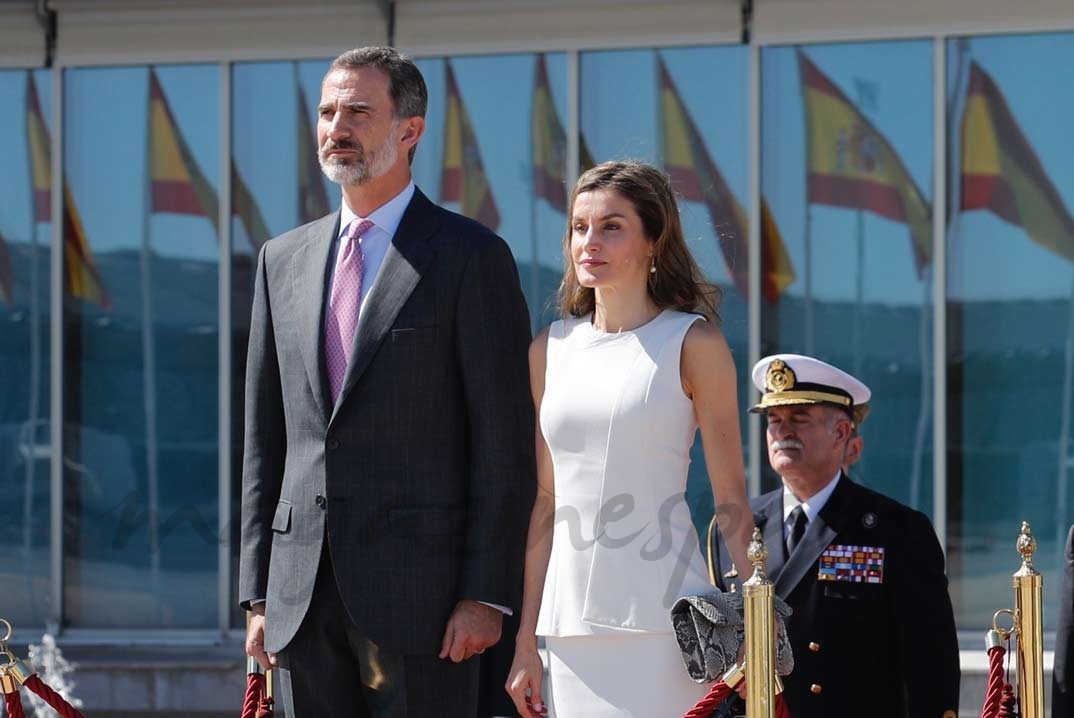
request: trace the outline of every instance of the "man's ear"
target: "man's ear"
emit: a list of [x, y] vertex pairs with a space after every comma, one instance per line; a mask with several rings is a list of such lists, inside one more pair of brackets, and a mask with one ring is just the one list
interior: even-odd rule
[[425, 121], [423, 117], [415, 116], [401, 121], [399, 127], [400, 134], [399, 140], [407, 150], [415, 146], [423, 135], [425, 130]]
[[860, 434], [852, 434], [848, 440], [844, 452], [844, 459], [843, 466], [848, 468], [859, 462], [863, 449], [863, 440]]

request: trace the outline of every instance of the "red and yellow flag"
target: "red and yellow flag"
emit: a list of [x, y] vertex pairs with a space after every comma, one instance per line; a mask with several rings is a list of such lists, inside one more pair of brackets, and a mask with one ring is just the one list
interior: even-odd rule
[[808, 202], [866, 211], [909, 226], [916, 266], [919, 273], [931, 258], [931, 205], [925, 198], [899, 156], [889, 142], [841, 91], [802, 51], [798, 55], [807, 131]]
[[[95, 303], [106, 309], [111, 309], [111, 303], [95, 264], [78, 211], [68, 184], [63, 182], [63, 215], [64, 283], [65, 291], [76, 299]], [[27, 131], [34, 192], [35, 222], [50, 222], [51, 168], [51, 149], [49, 133], [42, 114], [40, 104], [32, 74], [28, 72], [27, 93]]]
[[987, 209], [1012, 224], [1022, 227], [1030, 239], [1066, 259], [1074, 261], [1074, 220], [1035, 152], [1022, 131], [996, 83], [976, 62], [971, 62], [966, 102], [961, 127], [961, 211]]
[[[543, 53], [537, 56], [531, 125], [533, 149], [533, 165], [535, 197], [545, 199], [552, 205], [567, 211], [568, 193], [566, 177], [567, 149], [566, 133], [555, 108], [548, 79], [546, 57]], [[584, 137], [580, 135], [579, 158], [580, 170], [583, 172], [596, 165]]]
[[306, 97], [296, 75], [297, 109], [298, 189], [299, 222], [308, 223], [327, 215], [330, 211], [329, 204], [316, 151], [317, 145], [317, 137], [309, 121], [309, 107], [306, 102]]
[[179, 129], [155, 71], [151, 68], [149, 72], [149, 142], [150, 154], [151, 212], [159, 212], [206, 216], [215, 226], [218, 218], [218, 200], [215, 192], [199, 168], [189, 147]]
[[531, 121], [533, 176], [535, 198], [545, 198], [553, 207], [565, 210], [567, 205], [566, 170], [566, 134], [556, 112], [548, 79], [545, 54], [537, 54], [535, 83]]
[[478, 221], [494, 231], [499, 228], [500, 218], [485, 172], [471, 122], [460, 95], [450, 61], [445, 60], [447, 91], [443, 157], [440, 194], [442, 202], [458, 202], [461, 213]]
[[239, 218], [245, 230], [248, 239], [255, 251], [259, 251], [263, 244], [271, 238], [267, 225], [252, 193], [241, 176], [233, 158], [231, 164], [231, 193], [232, 215]]
[[[746, 213], [735, 197], [715, 164], [693, 119], [682, 100], [664, 62], [659, 59], [660, 97], [662, 113], [664, 163], [673, 185], [685, 200], [704, 203], [717, 234], [728, 271], [741, 296], [748, 297], [748, 221]], [[786, 249], [766, 203], [762, 198], [762, 292], [768, 301], [775, 302], [795, 277]]]
[[9, 306], [14, 306], [13, 280], [10, 253], [8, 247], [3, 235], [0, 235], [0, 301]]

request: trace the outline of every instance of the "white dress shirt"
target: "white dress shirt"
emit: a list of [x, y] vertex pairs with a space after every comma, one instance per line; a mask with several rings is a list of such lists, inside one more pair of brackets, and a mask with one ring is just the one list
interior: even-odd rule
[[348, 206], [344, 197], [341, 206], [341, 217], [339, 233], [333, 242], [333, 251], [336, 258], [331, 274], [328, 278], [327, 287], [331, 288], [335, 270], [343, 254], [345, 235], [350, 224], [355, 219], [372, 221], [374, 226], [367, 230], [359, 240], [362, 256], [362, 278], [359, 317], [365, 306], [365, 300], [375, 280], [405, 211], [415, 193], [415, 186], [412, 180], [402, 191], [390, 200], [376, 209], [367, 217], [360, 217]]
[[825, 505], [834, 491], [841, 476], [841, 470], [825, 487], [804, 502], [800, 501], [784, 484], [783, 491], [783, 532], [785, 541], [789, 538], [793, 526], [790, 518], [790, 514], [796, 506], [801, 505], [807, 519], [806, 527]]

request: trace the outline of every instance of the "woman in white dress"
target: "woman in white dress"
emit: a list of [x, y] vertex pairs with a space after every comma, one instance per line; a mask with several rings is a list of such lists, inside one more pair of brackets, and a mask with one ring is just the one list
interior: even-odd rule
[[[558, 296], [563, 316], [535, 339], [530, 349], [531, 383], [538, 416], [537, 446], [539, 490], [530, 519], [521, 623], [507, 689], [523, 718], [537, 718], [551, 711], [555, 718], [678, 718], [708, 690], [687, 678], [667, 611], [678, 596], [711, 591], [694, 526], [684, 499], [690, 448], [699, 427], [716, 504], [729, 516], [724, 534], [740, 572], [753, 523], [746, 493], [733, 360], [715, 317], [719, 290], [705, 282], [686, 245], [669, 179], [659, 170], [638, 162], [607, 162], [582, 174], [571, 196], [568, 230], [564, 239], [565, 273]], [[549, 664], [545, 682], [536, 637], [544, 636]]]

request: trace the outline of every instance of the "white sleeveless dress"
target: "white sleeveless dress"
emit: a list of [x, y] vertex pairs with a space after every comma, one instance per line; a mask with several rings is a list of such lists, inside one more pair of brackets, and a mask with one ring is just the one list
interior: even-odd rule
[[677, 597], [711, 590], [694, 525], [684, 498], [690, 452], [697, 426], [693, 405], [681, 387], [680, 358], [684, 336], [699, 316], [667, 310], [643, 326], [628, 332], [604, 333], [592, 327], [590, 316], [554, 322], [550, 328], [540, 426], [553, 458], [556, 499], [556, 522], [537, 629], [549, 650], [549, 674], [544, 696], [555, 718], [594, 718], [631, 716], [639, 718], [680, 718], [709, 688], [688, 679], [673, 633], [668, 610]]

